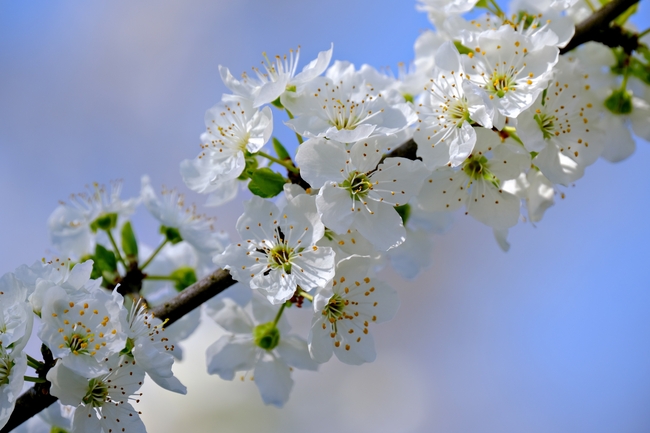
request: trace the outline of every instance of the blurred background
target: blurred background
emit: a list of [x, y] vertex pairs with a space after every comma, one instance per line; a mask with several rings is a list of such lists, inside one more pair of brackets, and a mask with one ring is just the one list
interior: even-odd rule
[[[140, 409], [150, 433], [179, 432], [388, 432], [501, 433], [540, 432], [638, 433], [650, 431], [650, 238], [649, 143], [639, 141], [634, 156], [616, 165], [598, 161], [575, 187], [567, 188], [539, 225], [521, 224], [510, 233], [511, 251], [503, 254], [486, 226], [460, 215], [449, 232], [435, 238], [434, 265], [414, 281], [404, 281], [388, 270], [383, 274], [401, 293], [402, 305], [395, 320], [372, 329], [377, 345], [377, 362], [359, 367], [344, 366], [334, 359], [317, 373], [295, 371], [292, 397], [284, 409], [263, 406], [253, 382], [226, 382], [205, 373], [205, 348], [221, 335], [216, 325], [208, 322], [183, 345], [187, 357], [174, 369], [190, 391], [183, 398], [146, 383]], [[219, 77], [218, 64], [227, 65], [236, 76], [262, 61], [261, 53], [283, 54], [301, 44], [301, 67], [334, 42], [334, 58], [385, 67], [412, 60], [415, 37], [430, 25], [411, 0], [309, 0], [171, 1], [51, 2], [0, 1], [0, 182], [3, 200], [0, 209], [0, 273], [51, 255], [45, 221], [58, 203], [92, 183], [123, 179], [123, 198], [138, 195], [141, 175], [149, 174], [155, 186], [176, 186], [200, 206], [204, 199], [186, 190], [179, 175], [179, 162], [198, 155], [204, 114], [226, 90]], [[233, 232], [243, 198], [222, 208], [201, 210], [217, 218], [217, 228]], [[157, 224], [141, 210], [134, 220], [138, 237], [151, 245], [158, 244]], [[636, 21], [643, 30], [650, 22], [646, 0]], [[293, 137], [276, 122], [277, 136], [289, 144]], [[306, 310], [294, 323], [308, 325], [310, 313]], [[307, 335], [304, 325], [297, 332]]]

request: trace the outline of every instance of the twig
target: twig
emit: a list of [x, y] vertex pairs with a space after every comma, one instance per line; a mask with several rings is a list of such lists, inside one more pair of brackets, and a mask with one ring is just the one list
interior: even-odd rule
[[582, 44], [593, 40], [601, 42], [611, 40], [611, 36], [621, 35], [621, 31], [620, 27], [608, 27], [611, 22], [633, 5], [639, 2], [639, 0], [613, 0], [591, 15], [582, 22], [576, 26], [575, 34], [567, 46], [559, 50], [562, 55]]
[[[167, 325], [173, 323], [203, 303], [231, 286], [236, 282], [226, 270], [218, 269], [213, 273], [187, 288], [171, 301], [152, 309], [155, 316], [163, 320], [168, 319]], [[620, 40], [621, 31], [620, 27], [609, 27], [609, 23], [640, 0], [614, 0], [597, 11], [576, 27], [575, 35], [566, 47], [562, 49], [560, 53], [565, 53], [588, 41], [593, 40], [609, 44], [613, 41], [610, 34], [618, 34]], [[44, 409], [54, 403], [57, 399], [49, 393], [49, 383], [44, 384], [37, 384], [19, 397], [14, 410], [5, 427], [1, 429], [0, 433], [7, 433]], [[412, 160], [416, 159], [417, 144], [411, 139], [393, 150], [386, 156], [391, 157], [404, 157]], [[292, 182], [309, 187], [297, 173], [289, 172], [289, 176]], [[625, 47], [623, 43], [617, 43]]]

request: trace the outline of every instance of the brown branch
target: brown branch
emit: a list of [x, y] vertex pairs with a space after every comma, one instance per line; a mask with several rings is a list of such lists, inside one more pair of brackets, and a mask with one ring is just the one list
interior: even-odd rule
[[[609, 27], [610, 22], [640, 0], [614, 0], [590, 16], [576, 27], [575, 35], [566, 47], [561, 50], [562, 54], [586, 42], [593, 40], [604, 43], [610, 46], [623, 46], [626, 50], [634, 46], [634, 39], [617, 26]], [[202, 304], [231, 286], [236, 282], [227, 271], [219, 269], [213, 273], [185, 289], [175, 298], [164, 304], [152, 309], [155, 316], [163, 320], [168, 319], [167, 325], [171, 324]], [[49, 383], [37, 384], [19, 397], [14, 410], [5, 427], [1, 429], [0, 433], [7, 433], [44, 409], [54, 403], [57, 399], [49, 393]], [[417, 158], [417, 144], [411, 139], [390, 152], [387, 157], [404, 157], [413, 160]], [[300, 176], [289, 172], [289, 177], [291, 181], [304, 187], [309, 187]]]
[[564, 54], [580, 45], [589, 41], [597, 41], [601, 42], [610, 40], [621, 34], [621, 30], [619, 26], [609, 27], [610, 23], [629, 8], [640, 1], [638, 0], [613, 0], [592, 14], [582, 22], [576, 26], [575, 33], [573, 37], [566, 47], [562, 48], [560, 53]]
[[188, 287], [177, 296], [171, 300], [163, 304], [156, 307], [151, 310], [155, 316], [163, 320], [167, 320], [166, 326], [171, 324], [202, 304], [231, 286], [236, 283], [226, 270], [219, 269]]
[[[151, 310], [155, 316], [163, 320], [167, 320], [166, 327], [216, 295], [236, 283], [227, 271], [219, 269], [183, 290], [180, 294], [171, 300]], [[58, 399], [50, 394], [50, 382], [38, 383], [19, 397], [10, 418], [5, 426], [1, 429], [0, 433], [7, 433], [55, 402]], [[44, 358], [46, 362], [46, 368], [39, 372], [39, 377], [44, 379], [50, 367], [54, 365], [54, 360], [48, 361], [48, 355], [44, 352]]]

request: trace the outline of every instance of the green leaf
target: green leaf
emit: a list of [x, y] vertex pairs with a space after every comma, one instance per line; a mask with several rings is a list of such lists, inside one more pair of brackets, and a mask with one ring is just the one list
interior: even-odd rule
[[620, 15], [614, 20], [614, 23], [622, 27], [632, 15], [636, 13], [638, 9], [638, 3], [636, 3], [630, 7], [624, 12]]
[[620, 89], [615, 91], [606, 99], [604, 103], [607, 109], [616, 114], [627, 114], [631, 113], [633, 108], [632, 103], [632, 98], [629, 92], [623, 89]]
[[489, 4], [488, 0], [479, 0], [474, 7], [479, 8], [489, 9]]
[[286, 182], [285, 178], [280, 174], [268, 168], [261, 168], [254, 173], [248, 186], [249, 190], [254, 194], [263, 198], [272, 198], [279, 194], [283, 189], [283, 187]]
[[138, 253], [138, 245], [130, 222], [128, 220], [123, 226], [121, 232], [121, 243], [122, 249], [128, 258], [132, 261], [137, 261]]
[[257, 159], [254, 155], [247, 151], [245, 153], [245, 161], [246, 165], [242, 173], [238, 178], [240, 180], [245, 180], [251, 178], [253, 174], [258, 168], [258, 163]]
[[107, 275], [108, 276], [114, 276], [117, 272], [117, 260], [114, 252], [105, 248], [101, 245], [97, 244], [95, 248], [94, 258], [94, 264], [93, 271], [97, 270], [97, 274], [101, 276]]
[[395, 206], [395, 209], [398, 213], [402, 219], [403, 223], [404, 227], [405, 226], [410, 216], [411, 212], [411, 208], [409, 204], [404, 204], [406, 205]]
[[273, 137], [272, 142], [273, 142], [273, 146], [276, 154], [280, 160], [290, 160], [291, 158], [290, 154], [277, 138]]
[[90, 224], [90, 227], [93, 232], [96, 233], [98, 229], [108, 231], [112, 229], [116, 226], [118, 217], [117, 213], [109, 213], [101, 215]]
[[[284, 108], [284, 107], [280, 99], [280, 96], [270, 103], [274, 106], [279, 109], [283, 110]], [[294, 93], [295, 91], [295, 86], [294, 88]]]
[[133, 348], [135, 347], [133, 339], [129, 338], [127, 338], [127, 339], [125, 348], [120, 351], [120, 355], [124, 355], [133, 356], [132, 353]]
[[645, 64], [637, 59], [633, 57], [630, 62], [629, 71], [630, 74], [636, 77], [642, 81], [646, 84], [650, 85], [650, 64]]
[[457, 49], [461, 55], [465, 54], [466, 55], [473, 52], [474, 51], [464, 45], [459, 41], [454, 41], [454, 44]]
[[176, 244], [182, 241], [183, 239], [178, 229], [161, 225], [160, 229], [160, 233], [164, 235], [168, 241], [172, 243], [172, 244]]
[[187, 267], [182, 267], [177, 269], [170, 274], [170, 278], [174, 279], [176, 290], [180, 292], [191, 285], [197, 282], [197, 277], [195, 272], [193, 268]]

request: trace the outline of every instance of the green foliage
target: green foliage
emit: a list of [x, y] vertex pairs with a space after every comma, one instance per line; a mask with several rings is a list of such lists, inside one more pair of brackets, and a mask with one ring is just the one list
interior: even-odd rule
[[280, 97], [271, 102], [272, 105], [279, 109], [284, 110], [284, 107], [280, 99]]
[[272, 321], [264, 324], [259, 325], [254, 328], [253, 333], [254, 341], [257, 346], [268, 351], [273, 350], [279, 344], [280, 340], [280, 333], [279, 331]]
[[272, 198], [282, 192], [284, 184], [286, 183], [286, 179], [282, 175], [267, 168], [261, 168], [255, 171], [248, 186], [249, 190], [254, 194], [263, 198]]
[[238, 178], [240, 180], [245, 180], [251, 178], [254, 173], [258, 168], [258, 163], [257, 159], [254, 155], [247, 151], [245, 153], [245, 161], [246, 165], [242, 173]]
[[630, 7], [624, 12], [620, 15], [614, 20], [614, 23], [622, 27], [632, 15], [636, 13], [638, 9], [638, 3], [636, 3]]
[[472, 50], [464, 45], [459, 41], [454, 41], [454, 44], [457, 49], [461, 55], [466, 55], [473, 52]]
[[130, 222], [126, 222], [123, 226], [121, 232], [121, 243], [122, 249], [126, 255], [130, 262], [137, 262], [138, 252], [138, 246], [137, 241]]
[[99, 244], [97, 244], [92, 258], [94, 262], [91, 278], [97, 278], [101, 277], [110, 282], [114, 281], [118, 275], [117, 268], [117, 259], [115, 253]]
[[117, 213], [110, 213], [101, 215], [90, 224], [90, 227], [94, 234], [99, 229], [107, 231], [112, 229], [116, 226], [118, 217]]
[[632, 99], [631, 94], [624, 89], [620, 89], [614, 91], [605, 101], [604, 103], [607, 109], [616, 114], [629, 114], [633, 108], [632, 103]]
[[174, 280], [174, 284], [177, 291], [181, 291], [193, 284], [197, 282], [197, 277], [195, 272], [193, 268], [187, 267], [182, 267], [177, 269], [170, 274], [170, 277]]
[[171, 242], [172, 244], [176, 244], [182, 241], [183, 239], [178, 229], [161, 225], [160, 229], [160, 233], [164, 235], [166, 237], [167, 241]]
[[403, 222], [404, 227], [410, 217], [411, 211], [411, 206], [408, 204], [403, 204], [405, 205], [395, 206], [395, 209], [401, 217]]
[[291, 158], [290, 154], [277, 138], [273, 137], [272, 141], [275, 152], [278, 157], [278, 159], [283, 160], [290, 160]]

